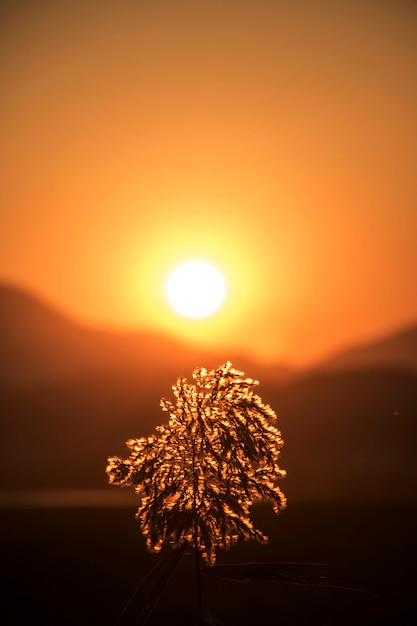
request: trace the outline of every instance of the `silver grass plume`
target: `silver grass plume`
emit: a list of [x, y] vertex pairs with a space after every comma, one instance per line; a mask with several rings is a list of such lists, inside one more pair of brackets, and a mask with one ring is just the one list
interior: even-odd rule
[[258, 383], [232, 367], [232, 363], [228, 362], [214, 370], [196, 369], [192, 375], [195, 383], [189, 384], [186, 378], [180, 377], [172, 388], [176, 403], [166, 399], [161, 400], [161, 409], [169, 414], [168, 424], [155, 427], [157, 432], [148, 438], [131, 439], [126, 443], [130, 453], [129, 458], [109, 457], [106, 470], [111, 484], [134, 487], [140, 498], [140, 503], [136, 516], [139, 521], [149, 549], [157, 553], [166, 541], [177, 547], [187, 542], [197, 547], [208, 564], [213, 565], [216, 559], [216, 547], [229, 548], [239, 537], [266, 542], [268, 538], [253, 526], [249, 510], [254, 501], [264, 499], [271, 501], [276, 514], [286, 506], [286, 500], [276, 482], [287, 473], [278, 466], [278, 458], [283, 442], [280, 431], [274, 426], [277, 414], [252, 390]]

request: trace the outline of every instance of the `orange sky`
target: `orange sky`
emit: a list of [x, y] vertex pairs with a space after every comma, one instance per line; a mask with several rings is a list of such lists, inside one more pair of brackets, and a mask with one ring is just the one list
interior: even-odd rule
[[[417, 113], [417, 4], [409, 0], [199, 1], [74, 0], [65, 2], [27, 1], [1, 3], [1, 192], [0, 279], [30, 289], [83, 321], [111, 326], [162, 330], [207, 345], [219, 344], [263, 357], [303, 364], [339, 348], [417, 320]], [[206, 320], [183, 320], [166, 305], [163, 282], [177, 262], [191, 258], [213, 261], [224, 273], [230, 290], [222, 310]]]

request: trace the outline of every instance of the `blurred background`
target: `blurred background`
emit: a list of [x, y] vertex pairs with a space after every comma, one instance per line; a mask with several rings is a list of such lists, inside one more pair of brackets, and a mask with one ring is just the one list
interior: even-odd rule
[[[126, 439], [148, 434], [165, 418], [158, 406], [180, 374], [189, 377], [196, 366], [215, 367], [227, 361], [260, 381], [259, 395], [275, 409], [285, 443], [280, 464], [289, 472], [282, 486], [290, 504], [277, 519], [262, 505], [253, 513], [271, 537], [268, 547], [244, 546], [220, 557], [224, 561], [328, 561], [342, 566], [382, 591], [396, 606], [337, 592], [285, 591], [278, 602], [273, 586], [224, 590], [207, 581], [208, 601], [225, 624], [260, 624], [281, 612], [285, 624], [399, 624], [412, 609], [415, 580], [417, 353], [417, 288], [416, 132], [417, 6], [413, 1], [199, 1], [33, 1], [1, 2], [0, 127], [1, 138], [0, 319], [0, 501], [5, 558], [2, 578], [8, 624], [37, 615], [46, 624], [111, 624], [156, 557], [147, 554], [134, 518], [135, 494], [107, 485], [106, 457], [124, 453]], [[228, 288], [223, 306], [208, 318], [187, 320], [170, 309], [165, 297], [166, 279], [179, 262], [197, 258], [213, 263], [223, 274]], [[153, 623], [193, 623], [193, 609], [174, 582]]]

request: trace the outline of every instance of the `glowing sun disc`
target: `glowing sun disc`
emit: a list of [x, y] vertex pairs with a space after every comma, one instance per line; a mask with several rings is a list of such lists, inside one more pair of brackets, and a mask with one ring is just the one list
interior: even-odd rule
[[170, 276], [166, 287], [167, 298], [174, 310], [187, 317], [196, 318], [204, 317], [209, 315], [219, 308], [224, 298], [225, 292], [225, 283], [220, 273], [212, 266], [207, 263], [200, 261], [191, 261], [176, 268]]

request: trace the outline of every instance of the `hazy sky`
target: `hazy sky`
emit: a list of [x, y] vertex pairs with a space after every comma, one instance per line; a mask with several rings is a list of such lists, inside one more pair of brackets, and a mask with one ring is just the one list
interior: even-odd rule
[[[209, 345], [221, 345], [295, 363], [309, 362], [338, 348], [417, 320], [417, 105], [417, 3], [411, 0], [337, 0], [235, 1], [119, 0], [23, 1], [1, 2], [1, 188], [0, 279], [29, 289], [84, 321], [112, 326], [161, 330]], [[190, 322], [170, 311], [163, 294], [166, 277], [179, 261], [193, 257], [211, 261], [225, 274], [229, 289], [224, 307], [210, 319]]]

